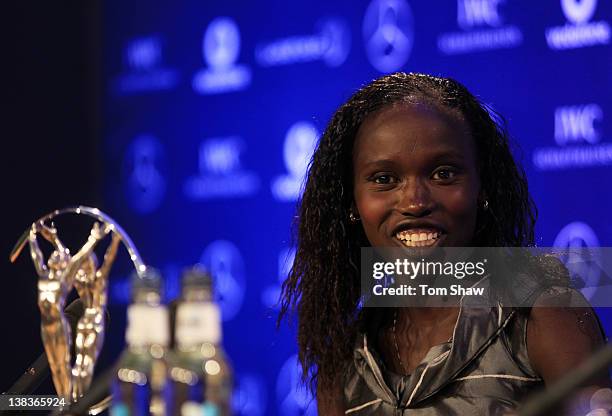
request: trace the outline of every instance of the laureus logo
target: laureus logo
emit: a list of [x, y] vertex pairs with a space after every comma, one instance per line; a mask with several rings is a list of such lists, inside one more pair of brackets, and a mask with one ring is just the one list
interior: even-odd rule
[[239, 312], [243, 304], [246, 287], [245, 268], [243, 257], [238, 249], [232, 242], [224, 240], [216, 240], [209, 245], [204, 251], [200, 259], [200, 261], [213, 276], [214, 290], [215, 297], [221, 309], [222, 317], [223, 321], [228, 321], [234, 318]]
[[[235, 415], [250, 416], [262, 416], [266, 414], [267, 400], [267, 393], [266, 382], [262, 375], [254, 373], [242, 373], [238, 375], [232, 399], [232, 406]], [[196, 414], [201, 416], [201, 412]]]
[[597, 0], [561, 0], [561, 6], [564, 14], [570, 22], [577, 25], [586, 23], [592, 18], [597, 6]]
[[288, 174], [277, 177], [273, 182], [271, 189], [274, 196], [277, 200], [284, 201], [293, 201], [298, 199], [302, 191], [305, 177], [311, 159], [318, 141], [318, 134], [314, 125], [308, 122], [298, 122], [291, 126], [286, 135], [283, 150], [283, 158]]
[[316, 409], [316, 402], [308, 392], [308, 390], [301, 385], [301, 377], [302, 371], [297, 358], [297, 354], [289, 357], [282, 366], [277, 377], [276, 390], [276, 396], [279, 403], [278, 413], [284, 416], [314, 416], [317, 414]]
[[124, 157], [123, 166], [123, 185], [126, 199], [129, 205], [135, 212], [143, 214], [155, 211], [160, 205], [165, 194], [166, 186], [165, 150], [159, 139], [150, 135], [140, 135], [135, 138], [128, 147]]
[[295, 259], [296, 252], [295, 248], [283, 248], [278, 256], [277, 268], [278, 272], [274, 283], [263, 290], [261, 297], [262, 304], [267, 307], [273, 309], [278, 309], [281, 292], [282, 283], [287, 279]]
[[366, 10], [363, 23], [363, 35], [366, 52], [370, 63], [380, 72], [387, 73], [399, 70], [406, 64], [411, 53], [414, 41], [414, 21], [412, 12], [406, 0], [373, 0]]
[[599, 241], [593, 229], [587, 223], [577, 221], [568, 224], [561, 229], [554, 241], [553, 246], [562, 249], [563, 254], [561, 259], [569, 270], [572, 279], [587, 299], [591, 299], [596, 294], [601, 275], [601, 270], [599, 266], [602, 264], [602, 255]]
[[234, 20], [228, 17], [220, 17], [213, 20], [208, 26], [204, 34], [202, 42], [202, 49], [204, 60], [207, 64], [207, 68], [200, 70], [195, 76], [192, 83], [195, 91], [202, 94], [213, 94], [240, 90], [246, 88], [251, 82], [251, 71], [247, 66], [236, 63], [239, 57], [241, 42], [239, 29]]
[[560, 5], [567, 22], [564, 26], [557, 26], [546, 29], [545, 34], [546, 40], [550, 48], [556, 50], [578, 48], [604, 44], [608, 44], [610, 39], [610, 27], [607, 21], [599, 21], [591, 22], [597, 8], [597, 0], [560, 0]]

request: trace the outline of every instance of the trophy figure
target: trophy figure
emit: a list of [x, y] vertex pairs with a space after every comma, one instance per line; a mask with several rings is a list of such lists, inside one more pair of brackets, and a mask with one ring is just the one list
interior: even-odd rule
[[[87, 391], [92, 381], [94, 367], [103, 344], [108, 294], [108, 278], [110, 270], [115, 259], [120, 241], [125, 246], [138, 276], [143, 279], [148, 270], [129, 236], [113, 219], [96, 208], [77, 206], [54, 211], [35, 221], [21, 236], [10, 255], [11, 263], [16, 260], [25, 246], [29, 245], [31, 258], [34, 264], [38, 277], [38, 304], [41, 314], [41, 334], [57, 394], [67, 400], [78, 401]], [[59, 238], [57, 230], [53, 224], [47, 225], [54, 218], [66, 214], [85, 215], [96, 219], [85, 244], [73, 255]], [[77, 325], [76, 333], [74, 366], [72, 365], [71, 354], [72, 338], [71, 329], [64, 314], [65, 299], [74, 287], [83, 303], [84, 312]], [[93, 249], [110, 234], [113, 236], [105, 253], [102, 265], [98, 267], [96, 254]], [[39, 234], [52, 245], [53, 251], [46, 262], [37, 239]], [[110, 402], [108, 397], [90, 408], [96, 414], [107, 408]]]
[[[101, 230], [99, 224], [95, 223], [87, 241], [75, 255], [71, 256], [68, 248], [64, 246], [58, 237], [56, 227], [48, 227], [42, 220], [32, 225], [28, 238], [31, 256], [39, 278], [38, 285], [38, 303], [41, 314], [41, 335], [49, 363], [54, 385], [59, 396], [69, 399], [72, 395], [72, 375], [70, 355], [71, 345], [71, 329], [67, 322], [63, 312], [66, 298], [74, 283], [75, 276], [86, 260], [91, 258], [94, 249], [98, 242], [106, 236], [112, 229], [108, 226]], [[53, 245], [54, 249], [45, 266], [44, 259], [37, 240], [37, 231]]]
[[113, 233], [111, 242], [105, 254], [102, 265], [98, 270], [95, 255], [92, 253], [77, 272], [74, 281], [74, 285], [83, 303], [84, 311], [83, 315], [78, 322], [75, 344], [76, 359], [72, 372], [72, 394], [75, 401], [85, 393], [91, 384], [95, 364], [103, 344], [105, 323], [106, 318], [105, 314], [107, 303], [107, 279], [116, 255], [119, 244], [121, 240], [118, 234]]

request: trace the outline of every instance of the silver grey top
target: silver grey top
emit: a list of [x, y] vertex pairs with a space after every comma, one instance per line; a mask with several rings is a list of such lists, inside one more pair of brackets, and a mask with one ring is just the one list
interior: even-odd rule
[[384, 416], [412, 415], [417, 416], [444, 415], [501, 415], [510, 410], [516, 409], [525, 395], [543, 386], [543, 382], [530, 365], [527, 353], [526, 340], [527, 315], [500, 305], [496, 308], [461, 307], [451, 342], [433, 346], [411, 375], [401, 377], [386, 368], [365, 334], [358, 338], [354, 352], [354, 361], [346, 376], [344, 387], [346, 414], [357, 416], [373, 415]]

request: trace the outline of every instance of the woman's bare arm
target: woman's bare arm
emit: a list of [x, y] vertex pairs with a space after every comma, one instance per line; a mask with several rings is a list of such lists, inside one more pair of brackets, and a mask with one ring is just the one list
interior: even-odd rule
[[[562, 378], [591, 356], [598, 349], [604, 345], [605, 341], [601, 333], [598, 321], [592, 308], [588, 307], [575, 308], [571, 307], [553, 307], [541, 306], [532, 308], [527, 327], [527, 338], [528, 354], [533, 367], [541, 376], [544, 380], [546, 385], [551, 385]], [[564, 406], [564, 413], [571, 415], [577, 414], [584, 415], [592, 409], [590, 403], [593, 393], [600, 389], [610, 387], [609, 374], [605, 371], [594, 377], [569, 399]]]

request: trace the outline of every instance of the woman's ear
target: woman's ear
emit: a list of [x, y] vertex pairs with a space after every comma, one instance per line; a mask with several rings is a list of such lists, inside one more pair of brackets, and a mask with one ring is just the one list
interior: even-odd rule
[[349, 209], [349, 222], [352, 224], [357, 224], [361, 219], [355, 203], [353, 200]]
[[489, 208], [489, 200], [486, 191], [481, 191], [480, 195], [479, 195], [477, 200], [478, 208], [484, 210], [482, 211], [487, 211]]

